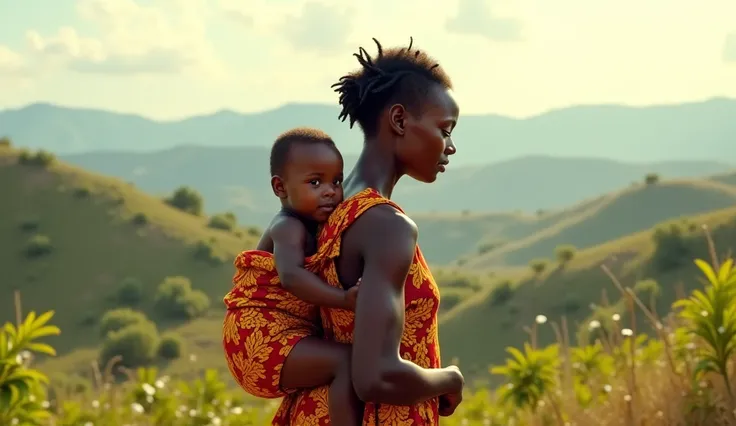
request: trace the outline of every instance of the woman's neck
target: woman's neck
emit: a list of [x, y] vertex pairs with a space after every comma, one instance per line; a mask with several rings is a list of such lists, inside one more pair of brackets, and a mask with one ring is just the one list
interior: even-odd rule
[[394, 187], [403, 174], [398, 169], [396, 165], [393, 149], [386, 143], [382, 143], [377, 139], [365, 139], [364, 147], [353, 169], [345, 181], [344, 185], [346, 198], [355, 194], [367, 188], [372, 188], [379, 192], [382, 197], [391, 198]]

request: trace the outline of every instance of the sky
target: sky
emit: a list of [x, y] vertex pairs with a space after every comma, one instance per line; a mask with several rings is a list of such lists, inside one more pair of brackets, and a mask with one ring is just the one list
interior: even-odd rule
[[0, 0], [0, 108], [14, 108], [37, 102], [129, 112], [166, 120], [230, 109], [242, 112], [264, 111], [288, 103], [336, 103], [338, 97], [328, 86], [359, 65], [352, 55], [360, 45], [375, 53], [374, 36], [385, 46], [407, 45], [412, 35], [416, 46], [434, 56], [453, 78], [455, 92], [463, 113], [495, 113], [521, 118], [572, 105], [609, 103], [644, 105], [698, 101], [717, 96], [736, 97], [736, 0], [447, 0], [440, 2], [421, 0], [63, 0]]

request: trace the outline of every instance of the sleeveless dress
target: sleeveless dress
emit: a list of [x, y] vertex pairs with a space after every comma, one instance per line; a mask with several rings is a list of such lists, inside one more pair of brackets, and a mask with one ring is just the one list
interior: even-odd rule
[[[280, 387], [281, 370], [288, 355], [295, 345], [304, 337], [319, 335], [319, 308], [297, 298], [281, 286], [272, 252], [249, 250], [239, 254], [234, 263], [236, 270], [231, 291], [223, 299], [227, 309], [223, 323], [223, 346], [228, 367], [234, 379], [249, 394], [263, 398], [279, 398], [291, 391]], [[316, 225], [287, 210], [282, 210], [281, 214], [299, 219], [308, 231], [307, 245], [317, 247], [314, 235], [317, 231]], [[306, 258], [307, 269], [314, 272], [310, 267], [310, 261], [315, 255]]]
[[[440, 368], [440, 354], [438, 336], [439, 291], [418, 245], [405, 284], [405, 324], [400, 346], [400, 353], [403, 358], [425, 368]], [[383, 204], [388, 204], [402, 212], [401, 208], [374, 190], [369, 188], [347, 199], [337, 207], [320, 233], [318, 252], [313, 259], [313, 265], [323, 279], [332, 286], [342, 288], [336, 272], [335, 261], [339, 255], [342, 235], [359, 216], [372, 207]], [[327, 397], [327, 386], [314, 389], [302, 390], [288, 395], [283, 399], [272, 424], [279, 426], [319, 426], [330, 425]], [[383, 404], [366, 403], [363, 426], [435, 426], [439, 424], [438, 399], [434, 398], [421, 404], [413, 406], [394, 406]], [[325, 338], [344, 343], [353, 343], [354, 312], [321, 307], [320, 312]]]

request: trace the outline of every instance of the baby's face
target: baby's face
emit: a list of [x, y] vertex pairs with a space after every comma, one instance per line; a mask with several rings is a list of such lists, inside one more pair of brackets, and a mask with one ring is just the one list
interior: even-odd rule
[[321, 223], [326, 222], [329, 216], [335, 208], [343, 199], [343, 190], [342, 186], [343, 174], [343, 161], [339, 152], [326, 144], [296, 144], [292, 147], [285, 169], [284, 184], [287, 195], [287, 201], [290, 207], [300, 214]]

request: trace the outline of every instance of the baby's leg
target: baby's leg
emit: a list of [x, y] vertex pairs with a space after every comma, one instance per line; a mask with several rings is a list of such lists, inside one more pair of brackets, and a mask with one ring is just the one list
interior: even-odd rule
[[358, 398], [353, 388], [350, 370], [351, 346], [325, 340], [311, 335], [298, 342], [288, 355], [281, 372], [281, 388], [286, 389], [311, 388], [320, 386], [329, 385], [328, 401], [331, 424], [342, 426], [362, 425], [363, 414], [363, 403]]

